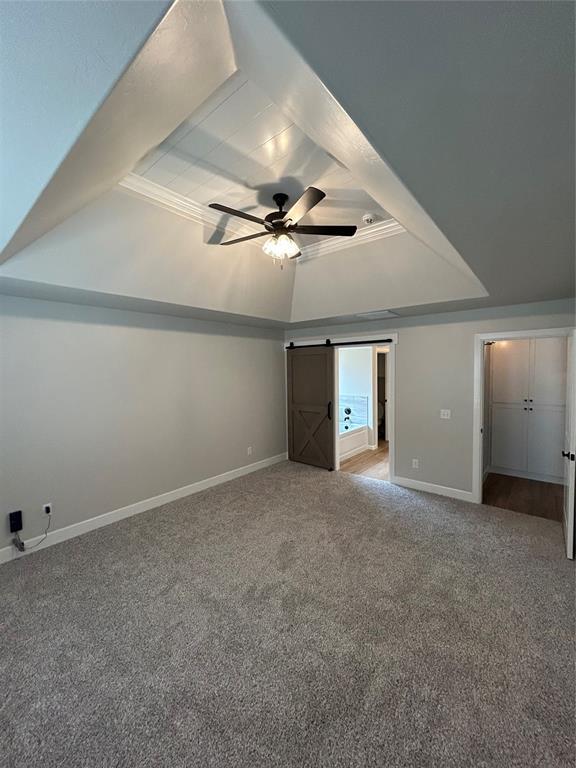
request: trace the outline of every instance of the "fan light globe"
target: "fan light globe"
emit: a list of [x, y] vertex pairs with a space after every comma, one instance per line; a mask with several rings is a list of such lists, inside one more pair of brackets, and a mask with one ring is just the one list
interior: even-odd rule
[[295, 241], [287, 234], [282, 234], [278, 235], [274, 235], [267, 240], [266, 241], [263, 246], [263, 251], [274, 259], [281, 262], [288, 258], [295, 256], [299, 253], [299, 248]]

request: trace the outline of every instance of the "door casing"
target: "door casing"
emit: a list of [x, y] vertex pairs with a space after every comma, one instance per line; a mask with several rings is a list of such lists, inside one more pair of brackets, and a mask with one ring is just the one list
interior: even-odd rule
[[[396, 347], [398, 343], [398, 332], [382, 331], [374, 331], [367, 335], [363, 334], [353, 335], [329, 335], [333, 345], [344, 342], [361, 342], [366, 340], [366, 346], [374, 346], [375, 349], [384, 346], [369, 344], [375, 337], [382, 336], [391, 340], [386, 344], [387, 354], [387, 390], [389, 405], [387, 415], [389, 451], [389, 482], [395, 483], [395, 395]], [[337, 471], [340, 467], [339, 446], [339, 428], [337, 416], [338, 412], [339, 392], [338, 372], [339, 368], [338, 347], [334, 345], [334, 399], [336, 416], [333, 420], [334, 428], [335, 452], [335, 463], [334, 467]], [[326, 337], [302, 337], [294, 336], [287, 339], [288, 343], [292, 342], [297, 345], [304, 345], [323, 344]]]

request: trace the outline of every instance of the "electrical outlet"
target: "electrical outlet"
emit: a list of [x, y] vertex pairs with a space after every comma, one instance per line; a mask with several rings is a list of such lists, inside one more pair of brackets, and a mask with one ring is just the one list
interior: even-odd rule
[[247, 449], [247, 455], [250, 456], [252, 455], [252, 446], [248, 446]]
[[415, 469], [419, 469], [419, 459], [415, 458], [413, 458], [412, 461], [412, 468]]
[[47, 503], [43, 505], [43, 510], [45, 514], [50, 515], [52, 514], [52, 505], [51, 503]]
[[440, 412], [440, 419], [447, 419], [447, 420], [451, 419], [451, 410], [449, 409], [441, 409]]

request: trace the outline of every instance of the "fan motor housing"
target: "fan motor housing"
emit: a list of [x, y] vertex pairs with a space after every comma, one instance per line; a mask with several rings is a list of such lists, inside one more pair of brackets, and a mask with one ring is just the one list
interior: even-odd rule
[[273, 222], [276, 220], [282, 220], [285, 214], [285, 212], [281, 211], [274, 211], [266, 215], [264, 220], [269, 222]]
[[277, 193], [273, 195], [273, 199], [280, 209], [282, 210], [287, 201], [288, 201], [289, 197], [287, 194], [283, 193]]

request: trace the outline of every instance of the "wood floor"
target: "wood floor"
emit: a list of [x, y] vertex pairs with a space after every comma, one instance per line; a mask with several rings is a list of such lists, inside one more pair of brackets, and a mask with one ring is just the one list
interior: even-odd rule
[[522, 478], [490, 473], [485, 480], [483, 490], [483, 503], [501, 508], [562, 522], [563, 510], [563, 497], [564, 489], [562, 485], [531, 480]]
[[380, 439], [376, 450], [368, 450], [342, 462], [340, 466], [340, 471], [360, 475], [382, 480], [389, 481], [389, 446], [387, 441]]

